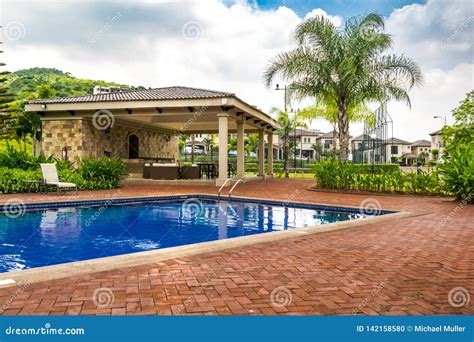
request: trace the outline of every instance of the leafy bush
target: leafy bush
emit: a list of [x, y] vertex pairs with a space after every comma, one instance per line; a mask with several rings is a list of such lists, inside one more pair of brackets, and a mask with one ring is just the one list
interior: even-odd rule
[[439, 164], [438, 168], [440, 172], [444, 177], [447, 189], [455, 195], [457, 199], [465, 201], [468, 203], [474, 203], [474, 146], [469, 146], [467, 147], [459, 147], [452, 151], [449, 157], [445, 157], [444, 162]]
[[[73, 169], [71, 162], [62, 160], [55, 161], [60, 181], [76, 183], [80, 190], [90, 190], [111, 189], [119, 187], [121, 178], [125, 173], [126, 167], [122, 160], [104, 157], [99, 159], [86, 158], [79, 162], [79, 169]], [[38, 168], [25, 170], [25, 169], [5, 167], [0, 167], [0, 193], [20, 193], [28, 191], [28, 185], [23, 182], [26, 180], [41, 180], [42, 176], [38, 161]]]
[[19, 151], [9, 145], [6, 148], [6, 150], [0, 153], [0, 167], [5, 167], [13, 169], [17, 168], [25, 170], [34, 170], [38, 168], [40, 163], [49, 163], [53, 161], [52, 155], [47, 158], [43, 156], [38, 157], [34, 157], [30, 155], [23, 151]]
[[398, 168], [394, 171], [391, 166], [387, 168], [388, 172], [384, 171], [383, 167], [378, 171], [381, 173], [371, 173], [366, 165], [361, 166], [352, 163], [330, 159], [321, 162], [315, 165], [314, 172], [318, 187], [332, 189], [381, 192], [398, 193], [423, 194], [429, 195], [442, 194], [446, 193], [442, 179], [437, 172], [432, 172], [428, 173], [420, 170], [419, 173], [404, 173]]
[[86, 188], [101, 189], [110, 189], [118, 187], [122, 177], [126, 172], [126, 167], [122, 160], [120, 159], [109, 158], [105, 156], [99, 159], [87, 158], [82, 159], [79, 169], [79, 173], [86, 184], [91, 184]]
[[6, 194], [9, 193], [16, 193], [27, 192], [27, 185], [22, 181], [27, 180], [41, 180], [41, 170], [26, 170], [15, 168], [17, 169], [12, 169], [5, 167], [0, 167], [0, 193]]

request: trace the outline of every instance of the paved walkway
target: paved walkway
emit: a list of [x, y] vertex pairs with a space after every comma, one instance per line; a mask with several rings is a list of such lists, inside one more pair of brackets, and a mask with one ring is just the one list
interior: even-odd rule
[[[381, 204], [382, 208], [417, 212], [419, 216], [379, 223], [365, 224], [355, 228], [294, 238], [128, 268], [33, 284], [23, 287], [0, 288], [0, 313], [11, 315], [78, 315], [102, 314], [123, 315], [243, 314], [290, 314], [301, 315], [368, 314], [396, 315], [409, 314], [474, 314], [474, 251], [474, 206], [461, 206], [447, 198], [342, 194], [306, 191], [313, 181], [275, 179], [245, 184], [238, 189], [237, 195], [341, 205]], [[143, 196], [199, 192], [216, 193], [215, 187], [127, 185], [118, 191], [81, 192], [79, 198]], [[0, 203], [16, 198], [27, 202], [48, 200], [57, 201], [57, 195], [0, 195]], [[77, 196], [60, 196], [61, 200], [77, 199]]]

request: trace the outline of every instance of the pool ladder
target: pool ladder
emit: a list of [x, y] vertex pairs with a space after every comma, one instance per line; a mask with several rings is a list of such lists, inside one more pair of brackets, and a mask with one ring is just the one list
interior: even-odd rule
[[[233, 180], [232, 178], [227, 178], [220, 188], [219, 188], [218, 192], [218, 196], [219, 200], [221, 196], [221, 192], [223, 189], [227, 184], [229, 182]], [[244, 182], [240, 179], [238, 179], [231, 189], [228, 194], [229, 199], [230, 198], [232, 193], [236, 187], [239, 183], [243, 183]]]
[[231, 195], [234, 190], [239, 183], [243, 183], [244, 182], [240, 179], [238, 179], [231, 189], [228, 194], [229, 200], [231, 197]]

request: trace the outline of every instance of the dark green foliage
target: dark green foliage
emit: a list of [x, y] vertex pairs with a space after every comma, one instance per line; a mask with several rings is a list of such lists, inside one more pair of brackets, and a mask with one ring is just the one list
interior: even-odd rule
[[26, 152], [17, 150], [11, 146], [7, 146], [6, 150], [0, 153], [0, 167], [6, 167], [12, 169], [18, 168], [24, 170], [34, 170], [39, 168], [39, 164], [42, 163], [52, 162], [54, 160], [51, 156], [47, 158], [43, 156], [37, 157], [37, 158], [27, 154]]
[[449, 157], [445, 159], [445, 162], [438, 165], [439, 172], [444, 176], [444, 181], [446, 184], [447, 189], [455, 195], [457, 199], [470, 203], [474, 203], [474, 145], [469, 146], [458, 147], [450, 152]]
[[29, 156], [23, 152], [19, 152], [11, 148], [5, 152], [0, 154], [0, 193], [17, 193], [26, 192], [28, 189], [23, 180], [41, 180], [41, 171], [38, 164], [48, 162], [55, 162], [60, 180], [66, 182], [72, 182], [77, 184], [80, 190], [89, 190], [112, 189], [120, 186], [120, 180], [126, 171], [126, 167], [121, 159], [113, 159], [105, 157], [98, 159], [86, 158], [78, 162], [78, 167], [74, 169], [71, 162], [63, 160], [57, 160], [50, 157], [46, 158], [43, 156], [37, 158]]
[[397, 166], [397, 170], [393, 169], [393, 164], [382, 165], [376, 174], [371, 172], [371, 165], [360, 165], [347, 162], [330, 159], [321, 162], [315, 165], [314, 170], [317, 186], [321, 188], [344, 190], [366, 191], [392, 193], [403, 193], [425, 195], [430, 195], [447, 194], [444, 183], [437, 172], [432, 172], [428, 173], [420, 170], [418, 173], [403, 173]]
[[99, 159], [87, 158], [83, 159], [80, 167], [79, 172], [85, 182], [91, 182], [96, 184], [102, 189], [109, 189], [118, 187], [120, 179], [126, 172], [126, 167], [121, 159], [116, 159], [105, 157]]

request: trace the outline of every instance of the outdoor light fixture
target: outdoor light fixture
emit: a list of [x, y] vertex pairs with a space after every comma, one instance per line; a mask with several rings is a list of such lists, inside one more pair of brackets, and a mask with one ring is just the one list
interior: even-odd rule
[[47, 107], [47, 105], [46, 104], [42, 104], [41, 107], [42, 109], [46, 109]]
[[437, 116], [433, 116], [433, 118], [437, 118], [443, 120], [445, 126], [447, 125], [446, 116], [442, 116], [438, 115]]
[[68, 160], [68, 148], [66, 144], [65, 144], [61, 151], [61, 153], [63, 160]]

